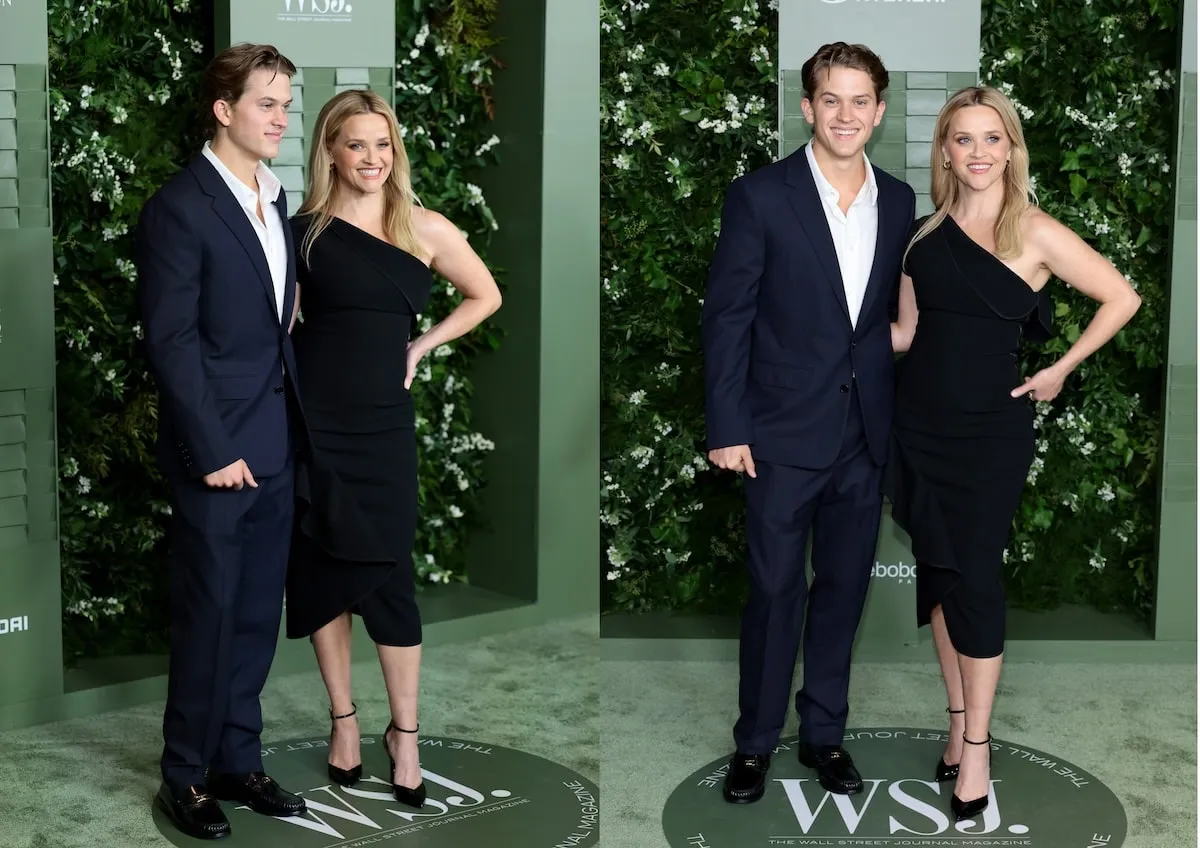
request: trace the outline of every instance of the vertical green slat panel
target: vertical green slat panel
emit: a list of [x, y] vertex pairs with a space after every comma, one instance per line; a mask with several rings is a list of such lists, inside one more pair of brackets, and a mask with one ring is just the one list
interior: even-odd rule
[[1196, 602], [1197, 580], [1197, 288], [1197, 192], [1196, 125], [1197, 89], [1195, 0], [1184, 0], [1181, 47], [1180, 102], [1177, 142], [1175, 214], [1172, 232], [1172, 257], [1162, 465], [1155, 620], [1155, 639], [1194, 641], [1197, 635]]
[[47, 3], [26, 0], [4, 8], [0, 16], [0, 277], [0, 617], [5, 623], [0, 634], [0, 706], [62, 695], [61, 592], [57, 524], [54, 400], [55, 360], [47, 67]]

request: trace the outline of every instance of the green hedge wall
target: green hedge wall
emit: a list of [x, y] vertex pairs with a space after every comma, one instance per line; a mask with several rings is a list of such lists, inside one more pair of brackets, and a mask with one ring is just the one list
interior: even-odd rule
[[[194, 114], [199, 75], [213, 52], [212, 4], [159, 0], [72, 2], [51, 0], [49, 7], [58, 378], [58, 417], [65, 655], [69, 663], [82, 656], [162, 650], [166, 636], [166, 491], [152, 460], [157, 396], [137, 347], [141, 332], [136, 308], [131, 232], [143, 202], [200, 148]], [[397, 72], [396, 103], [413, 166], [415, 186], [426, 206], [441, 211], [465, 231], [484, 259], [496, 223], [473, 175], [496, 160], [489, 91], [494, 67], [489, 32], [497, 0], [397, 0]], [[433, 583], [462, 578], [466, 536], [476, 516], [483, 457], [493, 445], [470, 425], [468, 365], [477, 351], [498, 341], [484, 329], [428, 357], [418, 377], [417, 402], [422, 519], [414, 558], [420, 575]], [[447, 284], [437, 285], [427, 314], [440, 319], [455, 300]]]
[[[660, 0], [654, 4], [605, 1], [602, 13], [603, 492], [601, 566], [608, 610], [674, 609], [734, 613], [743, 599], [742, 498], [734, 476], [713, 474], [704, 458], [703, 381], [699, 342], [700, 304], [725, 190], [735, 176], [773, 160], [777, 150], [777, 4], [744, 0]], [[1132, 324], [1072, 376], [1060, 398], [1038, 407], [1038, 453], [1006, 557], [1010, 601], [1037, 610], [1074, 602], [1146, 616], [1152, 605], [1161, 394], [1175, 117], [1178, 4], [1175, 0], [1088, 0], [1078, 3], [983, 0], [982, 78], [1010, 93], [1020, 105], [1041, 205], [1109, 258], [1140, 292], [1144, 305]], [[1024, 351], [1027, 373], [1048, 362], [1078, 337], [1095, 305], [1053, 282], [1058, 337], [1048, 347]]]

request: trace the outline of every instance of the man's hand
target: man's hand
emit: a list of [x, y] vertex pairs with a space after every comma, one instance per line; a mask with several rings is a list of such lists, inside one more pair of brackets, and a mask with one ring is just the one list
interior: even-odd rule
[[749, 446], [744, 444], [711, 450], [708, 455], [709, 460], [719, 468], [748, 474], [752, 478], [756, 478], [755, 467]]
[[241, 490], [245, 484], [255, 488], [259, 487], [243, 459], [239, 459], [233, 463], [215, 472], [205, 475], [202, 481], [211, 488], [232, 488], [236, 490]]

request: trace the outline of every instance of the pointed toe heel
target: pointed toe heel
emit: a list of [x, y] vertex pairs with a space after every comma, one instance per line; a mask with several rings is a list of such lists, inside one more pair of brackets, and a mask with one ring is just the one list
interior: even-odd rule
[[[351, 787], [360, 780], [362, 773], [362, 762], [346, 770], [327, 762], [327, 772], [330, 780], [344, 787]], [[356, 716], [357, 712], [356, 704], [352, 703], [352, 711], [342, 715], [334, 715], [331, 708], [330, 713], [331, 725], [330, 742], [332, 746], [333, 726], [337, 720], [349, 719]]]
[[[953, 793], [951, 799], [951, 809], [955, 816], [957, 821], [961, 821], [973, 818], [983, 812], [989, 805], [989, 793], [979, 798], [964, 801]], [[963, 738], [965, 743], [973, 745], [990, 745], [992, 738], [990, 733], [986, 741], [978, 742], [967, 739], [964, 734]], [[988, 752], [989, 771], [991, 763], [990, 746]]]
[[[959, 764], [945, 764], [944, 756], [939, 758], [935, 772], [935, 781], [941, 783], [956, 779], [959, 772]], [[964, 714], [966, 710], [955, 710], [947, 708], [946, 712], [950, 714]]]
[[[388, 754], [392, 784], [392, 793], [394, 798], [402, 803], [419, 809], [424, 806], [427, 796], [427, 789], [423, 780], [416, 788], [405, 787], [395, 783], [395, 762], [388, 748]], [[400, 728], [390, 721], [384, 733], [385, 750], [387, 747], [387, 736], [392, 731], [414, 734], [419, 731], [419, 723], [416, 729], [408, 730]]]

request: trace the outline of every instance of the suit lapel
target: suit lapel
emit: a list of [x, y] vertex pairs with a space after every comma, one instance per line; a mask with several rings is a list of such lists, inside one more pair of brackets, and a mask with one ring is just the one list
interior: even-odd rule
[[295, 301], [297, 274], [295, 264], [295, 256], [293, 236], [288, 218], [285, 192], [281, 189], [278, 197], [274, 204], [281, 223], [281, 228], [284, 235], [285, 247], [287, 258], [281, 324], [285, 331], [289, 325]]
[[191, 167], [202, 188], [212, 199], [212, 209], [229, 229], [244, 249], [254, 268], [268, 298], [272, 314], [278, 314], [274, 288], [268, 262], [261, 243], [246, 213], [213, 165], [201, 153], [193, 161]]
[[799, 221], [802, 229], [813, 248], [833, 292], [848, 322], [850, 318], [843, 281], [834, 244], [820, 196], [805, 153], [803, 147], [788, 158], [787, 182], [791, 189], [788, 196], [789, 202]]
[[874, 299], [883, 285], [883, 281], [885, 246], [892, 235], [891, 231], [892, 221], [889, 212], [888, 201], [891, 195], [885, 194], [884, 183], [877, 178], [878, 192], [876, 204], [877, 222], [875, 248], [870, 272], [859, 316], [866, 315]]

